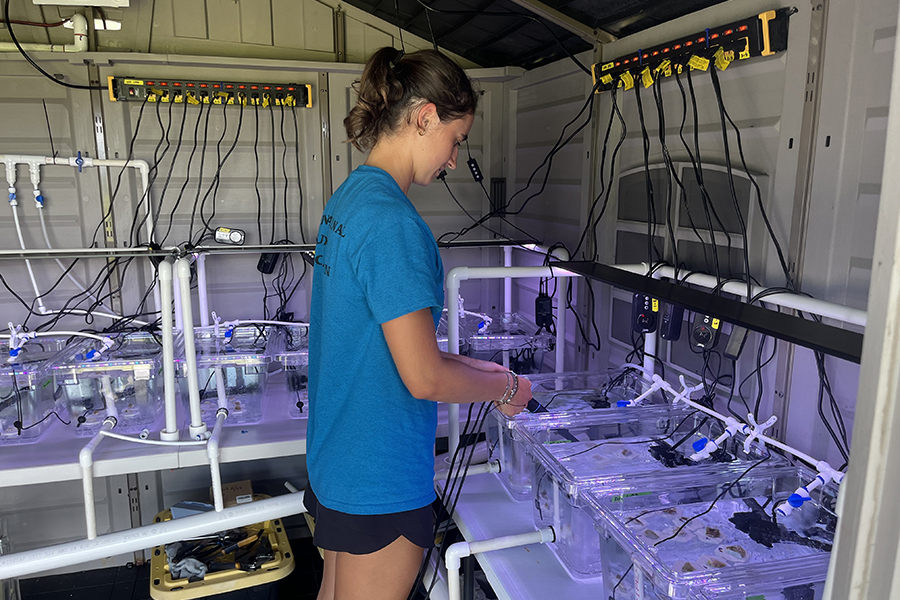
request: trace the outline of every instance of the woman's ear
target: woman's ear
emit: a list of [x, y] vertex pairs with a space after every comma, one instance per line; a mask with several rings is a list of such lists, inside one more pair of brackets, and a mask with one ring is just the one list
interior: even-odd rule
[[439, 120], [435, 104], [429, 102], [421, 106], [417, 113], [416, 126], [420, 135], [424, 135], [430, 126], [432, 126]]

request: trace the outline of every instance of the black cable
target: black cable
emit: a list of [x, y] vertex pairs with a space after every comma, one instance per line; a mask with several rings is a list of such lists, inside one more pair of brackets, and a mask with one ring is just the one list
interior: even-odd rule
[[46, 100], [42, 99], [42, 103], [46, 121], [48, 132], [48, 136], [51, 148], [51, 155], [55, 158], [57, 155], [54, 145], [52, 131], [50, 123], [49, 116], [46, 104]]
[[[193, 143], [186, 167], [186, 172], [185, 179], [179, 191], [178, 196], [169, 216], [168, 226], [164, 235], [161, 239], [160, 244], [165, 244], [168, 237], [171, 232], [175, 215], [191, 178], [191, 168], [197, 148], [198, 142], [199, 125], [203, 114], [205, 104], [201, 102], [199, 109], [193, 135]], [[202, 169], [199, 174], [198, 189], [202, 184]], [[204, 153], [205, 151], [205, 142], [204, 144]]]
[[[161, 215], [166, 193], [168, 189], [174, 170], [175, 165], [179, 154], [183, 139], [183, 134], [187, 116], [187, 104], [184, 104], [182, 112], [182, 117], [175, 151], [172, 157], [169, 170], [164, 183], [162, 190], [159, 195], [156, 210], [153, 218], [154, 228], [154, 232], [158, 227], [159, 219]], [[170, 214], [174, 216], [174, 211], [177, 207], [177, 203]]]
[[10, 0], [6, 0], [4, 6], [4, 18], [7, 24], [9, 34], [14, 44], [19, 52], [31, 66], [45, 77], [57, 84], [71, 89], [92, 90], [106, 90], [106, 86], [97, 86], [73, 84], [62, 81], [54, 77], [38, 65], [25, 51], [19, 42], [12, 26], [13, 21], [10, 18]]
[[747, 302], [750, 302], [752, 295], [750, 280], [749, 242], [746, 225], [737, 197], [734, 180], [726, 122], [721, 90], [716, 68], [711, 68], [709, 71], [719, 110], [721, 129], [723, 140], [727, 176], [730, 193], [743, 238], [742, 246], [745, 270], [748, 276], [747, 281]]
[[646, 128], [645, 120], [642, 106], [640, 90], [641, 85], [634, 85], [636, 102], [641, 131], [643, 152], [645, 179], [647, 210], [647, 240], [648, 262], [654, 262], [654, 252], [657, 260], [662, 260], [662, 256], [656, 247], [655, 240], [656, 215], [654, 193], [651, 177], [649, 161], [650, 143], [648, 132]]
[[658, 136], [666, 170], [666, 227], [671, 240], [672, 248], [672, 261], [674, 265], [678, 265], [678, 241], [675, 234], [672, 217], [674, 194], [672, 182], [674, 181], [681, 191], [686, 205], [686, 191], [677, 174], [667, 146], [666, 137], [665, 117], [664, 104], [659, 84], [652, 86], [654, 99], [657, 107], [658, 121]]
[[299, 226], [301, 243], [306, 244], [303, 222], [304, 201], [300, 163], [299, 127], [296, 112], [296, 108], [292, 105], [291, 110], [294, 125], [295, 145], [295, 151], [297, 174], [297, 184], [299, 196]]

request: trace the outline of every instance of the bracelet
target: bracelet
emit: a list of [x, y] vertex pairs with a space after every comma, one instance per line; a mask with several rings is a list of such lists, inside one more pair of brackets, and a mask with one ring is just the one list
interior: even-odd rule
[[516, 394], [518, 390], [518, 385], [519, 383], [517, 374], [511, 371], [506, 371], [507, 379], [507, 387], [505, 392], [501, 398], [495, 402], [500, 405], [504, 405], [509, 403]]

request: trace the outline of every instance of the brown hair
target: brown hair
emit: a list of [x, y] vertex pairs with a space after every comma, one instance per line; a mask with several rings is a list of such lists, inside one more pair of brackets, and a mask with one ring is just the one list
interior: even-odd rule
[[435, 104], [438, 117], [445, 123], [475, 113], [478, 98], [467, 75], [454, 61], [436, 50], [427, 49], [408, 54], [390, 47], [378, 49], [367, 63], [357, 87], [358, 101], [344, 121], [348, 139], [357, 148], [362, 151], [370, 150], [382, 135], [394, 132], [404, 117], [408, 120], [414, 104], [423, 101]]

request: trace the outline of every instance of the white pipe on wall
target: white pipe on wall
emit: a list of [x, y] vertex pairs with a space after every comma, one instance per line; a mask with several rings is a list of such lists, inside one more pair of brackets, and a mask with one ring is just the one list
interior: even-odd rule
[[18, 577], [132, 552], [225, 530], [306, 512], [303, 500], [303, 491], [242, 504], [228, 508], [222, 512], [208, 512], [109, 534], [90, 540], [81, 540], [33, 550], [0, 556], [0, 580]]
[[[446, 286], [448, 302], [448, 352], [459, 355], [459, 311], [455, 309], [461, 281], [471, 279], [492, 279], [517, 278], [580, 277], [579, 274], [559, 268], [552, 268], [548, 266], [534, 267], [466, 267], [462, 266], [451, 269], [447, 276]], [[452, 457], [459, 445], [459, 405], [451, 402], [448, 406], [448, 432], [449, 453]], [[558, 359], [557, 370], [563, 369], [563, 361]], [[564, 350], [558, 350], [557, 356], [564, 356]]]
[[[65, 45], [53, 44], [25, 43], [20, 43], [21, 48], [28, 52], [39, 52], [43, 51], [52, 52], [86, 52], [88, 49], [88, 26], [86, 18], [83, 15], [76, 13], [69, 19], [72, 23], [73, 27], [74, 35], [73, 43]], [[0, 51], [19, 51], [14, 42], [2, 42], [0, 45]]]
[[[761, 301], [765, 303], [814, 314], [822, 317], [834, 319], [846, 323], [865, 327], [867, 320], [866, 311], [836, 304], [793, 293], [776, 293], [765, 297]], [[687, 283], [711, 289], [715, 288], [718, 283], [714, 276], [698, 273], [694, 273], [685, 278]], [[723, 291], [740, 296], [746, 296], [746, 283], [728, 282], [721, 287]], [[649, 266], [645, 263], [628, 265], [611, 265], [616, 268], [638, 274], [645, 275], [649, 272]], [[676, 279], [676, 271], [673, 267], [664, 266], [656, 269], [654, 275], [671, 279]], [[751, 287], [751, 294], [756, 295], [766, 289], [755, 285]], [[684, 281], [683, 277], [687, 272], [683, 270], [677, 272], [679, 281]]]
[[159, 287], [161, 295], [161, 329], [164, 384], [165, 427], [160, 433], [160, 439], [166, 441], [177, 441], [179, 437], [177, 417], [176, 385], [175, 370], [173, 319], [172, 311], [173, 279], [172, 265], [168, 260], [164, 260], [158, 267]]

